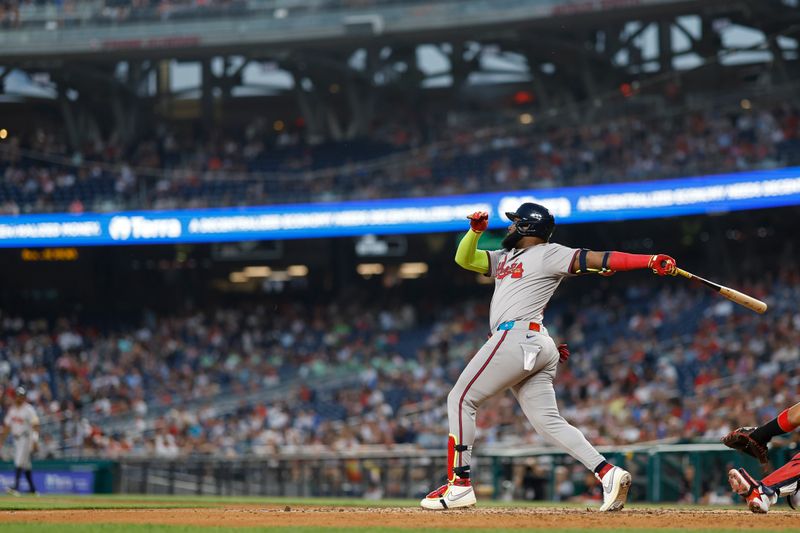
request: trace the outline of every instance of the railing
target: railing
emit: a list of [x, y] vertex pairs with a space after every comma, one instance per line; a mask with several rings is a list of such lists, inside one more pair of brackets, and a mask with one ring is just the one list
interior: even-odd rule
[[[234, 459], [194, 458], [175, 460], [145, 458], [120, 460], [118, 487], [122, 493], [313, 497], [420, 498], [444, 479], [445, 453], [399, 447], [392, 450], [384, 448], [356, 453], [314, 452]], [[743, 465], [756, 475], [760, 472], [755, 462], [719, 444], [657, 444], [600, 448], [610, 461], [629, 470], [634, 478], [630, 501], [698, 501], [712, 493], [723, 496], [731, 493], [727, 484], [727, 470], [733, 466]], [[549, 500], [564, 499], [564, 482], [572, 483], [575, 497], [585, 493], [594, 483], [589, 472], [568, 455], [558, 450], [540, 447], [507, 450], [487, 449], [474, 460], [478, 498], [510, 500], [521, 499]], [[779, 448], [772, 451], [773, 465], [780, 466], [788, 457], [791, 450]]]

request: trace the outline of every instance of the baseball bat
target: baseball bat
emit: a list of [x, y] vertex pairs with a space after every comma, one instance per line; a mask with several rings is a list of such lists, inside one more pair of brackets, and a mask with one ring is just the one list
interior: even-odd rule
[[750, 309], [760, 314], [764, 313], [768, 307], [766, 303], [734, 289], [720, 285], [684, 270], [676, 267], [676, 274], [689, 279], [695, 279], [710, 288], [717, 291], [723, 296], [733, 302]]

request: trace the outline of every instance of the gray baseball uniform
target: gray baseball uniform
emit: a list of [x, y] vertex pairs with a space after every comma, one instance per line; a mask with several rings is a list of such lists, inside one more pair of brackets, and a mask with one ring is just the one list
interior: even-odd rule
[[525, 415], [538, 433], [550, 443], [561, 448], [593, 471], [604, 459], [577, 429], [562, 418], [558, 410], [553, 384], [559, 360], [557, 347], [542, 324], [544, 309], [563, 278], [571, 276], [570, 267], [578, 251], [555, 243], [543, 243], [523, 249], [488, 251], [490, 267], [489, 275], [495, 277], [495, 289], [490, 308], [490, 322], [492, 335], [467, 365], [448, 396], [449, 432], [456, 436], [458, 444], [470, 447], [458, 455], [457, 467], [469, 466], [471, 459], [471, 447], [475, 438], [475, 421], [477, 409], [484, 401], [510, 387]]
[[39, 420], [34, 408], [30, 403], [25, 402], [20, 406], [12, 405], [9, 409], [4, 420], [4, 424], [9, 427], [14, 440], [15, 451], [14, 458], [14, 463], [15, 467], [25, 470], [31, 470], [31, 457], [33, 445], [32, 435], [34, 426], [39, 424]]

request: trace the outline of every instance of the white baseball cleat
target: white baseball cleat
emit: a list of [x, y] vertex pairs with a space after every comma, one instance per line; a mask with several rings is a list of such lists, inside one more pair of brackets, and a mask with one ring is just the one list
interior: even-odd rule
[[[733, 491], [746, 500], [749, 509], [754, 513], [764, 514], [768, 512], [771, 505], [777, 502], [777, 493], [768, 494], [764, 486], [751, 477], [745, 470], [741, 469], [731, 469], [728, 473], [728, 477], [729, 483]], [[793, 502], [789, 502], [791, 506]]]
[[625, 504], [632, 480], [631, 474], [622, 468], [614, 466], [601, 479], [598, 474], [594, 474], [601, 482], [603, 489], [603, 503], [599, 509], [602, 512], [609, 512], [622, 510]]
[[474, 491], [469, 479], [462, 479], [458, 478], [453, 482], [449, 482], [428, 494], [420, 503], [424, 509], [435, 510], [442, 510], [466, 507], [472, 506], [476, 504], [476, 499]]
[[19, 491], [10, 487], [6, 489], [7, 494], [14, 496], [19, 496], [21, 495]]

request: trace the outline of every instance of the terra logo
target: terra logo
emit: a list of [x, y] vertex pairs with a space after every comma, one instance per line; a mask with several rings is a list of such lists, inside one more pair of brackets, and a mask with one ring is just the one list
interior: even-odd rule
[[109, 235], [112, 240], [145, 239], [175, 239], [180, 237], [182, 233], [182, 226], [180, 220], [176, 218], [169, 218], [151, 219], [140, 216], [115, 216], [110, 220], [108, 228]]
[[129, 217], [121, 216], [116, 216], [111, 219], [108, 228], [109, 236], [114, 240], [126, 240], [130, 237], [132, 230], [132, 224]]

